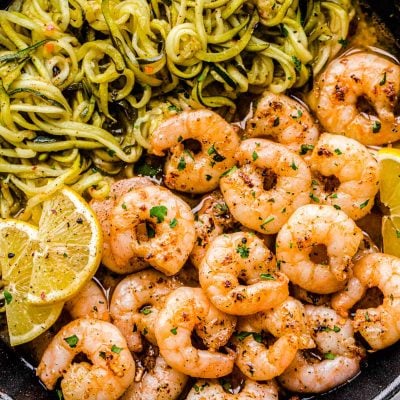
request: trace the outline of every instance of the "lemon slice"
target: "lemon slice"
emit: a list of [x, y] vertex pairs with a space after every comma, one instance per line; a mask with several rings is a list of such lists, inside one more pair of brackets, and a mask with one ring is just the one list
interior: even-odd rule
[[38, 251], [34, 254], [33, 265], [33, 270], [27, 299], [31, 304], [42, 305], [54, 303], [67, 300], [74, 296], [93, 276], [100, 264], [102, 247], [102, 232], [96, 216], [85, 200], [70, 188], [64, 187], [43, 204], [42, 214], [39, 222], [38, 241]]
[[6, 283], [3, 292], [5, 300], [6, 315], [9, 335], [10, 339], [10, 345], [15, 346], [30, 341], [45, 331], [56, 321], [62, 310], [63, 304], [57, 304], [41, 307], [28, 304], [26, 299], [32, 272], [33, 264], [33, 255], [38, 247], [38, 229], [30, 224], [21, 221], [8, 219], [6, 220], [0, 220], [0, 263], [2, 274], [2, 278]]
[[379, 177], [380, 181], [380, 198], [384, 205], [388, 207], [390, 211], [390, 215], [383, 218], [382, 225], [383, 248], [384, 252], [395, 256], [400, 257], [400, 149], [386, 148], [379, 150], [378, 155], [380, 169], [380, 173]]

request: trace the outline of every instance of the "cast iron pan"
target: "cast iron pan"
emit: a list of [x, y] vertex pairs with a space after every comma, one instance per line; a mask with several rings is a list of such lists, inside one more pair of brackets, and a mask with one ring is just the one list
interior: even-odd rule
[[[311, 397], [315, 400], [386, 400], [393, 399], [396, 394], [400, 392], [400, 341], [391, 347], [374, 354], [369, 355], [362, 368], [362, 372], [349, 383], [330, 392], [319, 396]], [[47, 392], [35, 376], [33, 369], [15, 352], [0, 340], [0, 400], [56, 400], [57, 396], [53, 393]], [[397, 41], [396, 45], [400, 55], [400, 0], [365, 0], [365, 10], [370, 13], [376, 13], [391, 32]], [[11, 0], [0, 0], [0, 8], [5, 8]]]

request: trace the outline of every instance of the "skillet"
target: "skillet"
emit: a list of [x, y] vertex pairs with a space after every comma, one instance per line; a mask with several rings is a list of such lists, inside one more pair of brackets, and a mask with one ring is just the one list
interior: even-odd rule
[[[400, 400], [400, 341], [395, 345], [368, 356], [362, 367], [362, 372], [350, 382], [328, 393], [317, 396], [307, 397], [303, 399], [324, 400]], [[20, 356], [16, 350], [10, 349], [0, 338], [0, 400], [57, 400], [59, 396], [44, 389], [36, 377], [33, 369], [27, 361]], [[400, 0], [364, 0], [362, 6], [367, 13], [376, 15], [394, 37], [395, 50], [400, 55]], [[5, 9], [12, 0], [0, 0], [0, 9]]]

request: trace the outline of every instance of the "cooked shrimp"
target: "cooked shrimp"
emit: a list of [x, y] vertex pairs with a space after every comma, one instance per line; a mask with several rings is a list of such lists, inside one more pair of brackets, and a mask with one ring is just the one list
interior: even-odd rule
[[65, 303], [65, 308], [69, 313], [73, 319], [88, 317], [109, 321], [110, 317], [108, 307], [108, 302], [104, 292], [95, 281], [92, 280], [87, 283], [75, 297]]
[[200, 203], [201, 207], [196, 214], [195, 222], [196, 238], [194, 246], [190, 255], [190, 259], [193, 265], [198, 268], [206, 252], [208, 244], [219, 235], [230, 231], [236, 227], [237, 225], [230, 212], [221, 193], [216, 190], [204, 197]]
[[310, 328], [315, 342], [319, 351], [322, 356], [316, 353], [307, 355], [302, 352], [298, 352], [293, 362], [285, 372], [278, 378], [280, 382], [285, 388], [295, 392], [308, 393], [319, 393], [327, 391], [341, 384], [355, 376], [360, 371], [360, 361], [364, 354], [364, 350], [355, 343], [351, 321], [345, 318], [341, 318], [335, 311], [327, 307], [317, 307], [309, 305], [305, 306], [308, 325]]
[[91, 200], [90, 205], [95, 212], [101, 225], [103, 234], [103, 244], [102, 263], [112, 271], [121, 274], [129, 273], [143, 269], [149, 264], [135, 256], [126, 258], [119, 257], [115, 258], [110, 244], [111, 226], [111, 213], [120, 196], [133, 190], [139, 187], [154, 185], [148, 178], [135, 177], [128, 179], [123, 179], [113, 183], [110, 189], [110, 194], [105, 200]]
[[188, 380], [187, 375], [175, 370], [166, 364], [165, 360], [160, 356], [158, 356], [155, 361], [155, 365], [151, 369], [146, 371], [139, 382], [134, 381], [121, 398], [121, 400], [175, 400], [182, 392]]
[[319, 131], [315, 122], [306, 108], [298, 101], [283, 94], [277, 94], [270, 92], [265, 92], [258, 102], [253, 116], [246, 123], [245, 135], [248, 137], [271, 137], [280, 143], [285, 145], [292, 151], [297, 154], [306, 155], [312, 150], [318, 139]]
[[370, 154], [366, 147], [355, 140], [339, 135], [324, 133], [319, 139], [317, 144], [312, 153], [310, 163], [311, 171], [313, 175], [312, 188], [312, 200], [321, 204], [329, 204], [343, 211], [354, 220], [358, 220], [369, 213], [374, 203], [374, 198], [379, 189], [378, 184], [379, 169], [377, 160]]
[[331, 62], [314, 84], [314, 88], [309, 97], [309, 103], [323, 127], [329, 132], [343, 134], [367, 145], [376, 145], [394, 142], [400, 139], [400, 118], [394, 115], [400, 89], [400, 67], [385, 57], [373, 53], [361, 52], [353, 52]]
[[302, 205], [309, 203], [309, 189], [311, 182], [311, 176], [309, 168], [300, 156], [288, 150], [285, 146], [263, 139], [249, 139], [242, 142], [236, 157], [242, 167], [234, 168], [220, 180], [220, 187], [228, 207], [235, 219], [245, 226], [261, 233], [268, 234], [277, 233], [281, 227], [295, 210]]
[[311, 292], [325, 294], [336, 292], [344, 287], [351, 271], [352, 263], [352, 258], [356, 252], [362, 239], [362, 233], [353, 220], [342, 211], [327, 205], [310, 205], [302, 207], [295, 211], [277, 235], [276, 246], [276, 256], [282, 272], [286, 274], [293, 283]]
[[281, 337], [286, 334], [295, 334], [298, 338], [298, 345], [299, 349], [315, 348], [314, 342], [310, 335], [306, 320], [305, 309], [302, 303], [294, 298], [289, 296], [286, 300], [276, 307], [251, 315], [246, 318], [247, 323], [258, 332], [265, 330], [269, 332], [276, 337]]
[[274, 381], [260, 383], [247, 379], [246, 379], [241, 390], [237, 394], [236, 390], [231, 393], [226, 392], [220, 382], [213, 380], [200, 380], [195, 383], [186, 398], [186, 400], [258, 400], [278, 400], [278, 388]]
[[[232, 341], [236, 348], [237, 355], [235, 363], [246, 377], [256, 380], [269, 380], [280, 375], [292, 362], [299, 348], [299, 341], [298, 332], [286, 332], [267, 348], [264, 343], [262, 333], [267, 330], [264, 324], [266, 319], [259, 321], [252, 316], [248, 317], [239, 317], [237, 333], [233, 337]], [[256, 326], [252, 324], [256, 321]]]
[[111, 217], [111, 230], [110, 243], [116, 260], [138, 257], [142, 258], [155, 268], [168, 275], [173, 275], [181, 269], [188, 257], [193, 247], [195, 239], [194, 217], [188, 204], [165, 188], [155, 185], [141, 187], [122, 195], [112, 210]]
[[[64, 399], [69, 400], [96, 399], [101, 400], [111, 400], [118, 399], [124, 392], [133, 380], [135, 373], [135, 364], [124, 338], [115, 326], [105, 321], [88, 318], [74, 320], [60, 330], [47, 348], [37, 369], [36, 373], [48, 389], [53, 389], [58, 379], [62, 377], [61, 386]], [[84, 353], [91, 362], [73, 363], [74, 357], [80, 353]]]
[[[365, 309], [357, 309], [354, 318], [354, 326], [374, 350], [378, 350], [391, 345], [400, 339], [400, 259], [391, 255], [380, 253], [373, 253], [364, 257], [357, 262], [353, 269], [353, 277], [344, 291], [333, 297], [332, 306], [336, 308], [343, 314], [352, 307], [356, 302], [362, 298], [368, 288], [378, 287], [383, 294], [383, 300], [382, 304], [376, 307]], [[347, 291], [354, 289], [352, 292]]]
[[169, 153], [164, 169], [164, 182], [167, 187], [184, 192], [197, 193], [205, 193], [213, 190], [218, 187], [219, 178], [224, 172], [235, 164], [235, 154], [239, 145], [239, 137], [234, 128], [218, 114], [210, 110], [202, 109], [201, 110], [185, 111], [162, 122], [149, 138], [151, 150], [155, 155], [163, 156], [168, 149]]
[[[169, 295], [156, 323], [156, 328], [155, 332], [158, 345], [161, 353], [168, 365], [177, 370], [190, 376], [205, 378], [217, 378], [228, 374], [232, 371], [234, 363], [234, 353], [224, 354], [217, 350], [226, 344], [234, 331], [236, 324], [236, 317], [224, 314], [212, 305], [203, 291], [199, 288], [182, 287], [177, 289]], [[209, 350], [199, 350], [192, 345], [191, 336], [194, 329]]]
[[[220, 310], [229, 314], [240, 315], [249, 315], [265, 309], [273, 307], [279, 304], [288, 297], [288, 280], [286, 276], [277, 271], [275, 256], [254, 233], [242, 232], [235, 233], [220, 235], [209, 244], [206, 254], [199, 267], [199, 278], [201, 286], [213, 304]], [[240, 279], [246, 284], [240, 284]]]
[[311, 360], [303, 354], [299, 352], [292, 363], [278, 379], [282, 386], [291, 391], [303, 393], [322, 393], [342, 384], [349, 380], [359, 373], [360, 369], [360, 360], [356, 358], [337, 356], [333, 359], [325, 360], [321, 361], [317, 358]]
[[113, 322], [121, 331], [127, 341], [129, 349], [136, 352], [142, 350], [142, 335], [153, 344], [156, 344], [154, 328], [160, 310], [164, 304], [166, 296], [175, 289], [183, 284], [173, 277], [168, 277], [157, 271], [148, 269], [125, 277], [116, 287], [111, 300], [110, 307], [110, 311]]

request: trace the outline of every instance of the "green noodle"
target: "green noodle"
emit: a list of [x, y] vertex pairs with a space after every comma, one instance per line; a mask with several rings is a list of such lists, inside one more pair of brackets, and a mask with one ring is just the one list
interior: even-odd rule
[[80, 193], [88, 191], [95, 197], [105, 196], [108, 192], [106, 175], [132, 175], [134, 166], [148, 146], [148, 136], [161, 120], [183, 109], [206, 107], [214, 108], [228, 119], [234, 116], [240, 93], [259, 93], [266, 89], [276, 92], [302, 86], [339, 52], [346, 37], [354, 10], [350, 0], [307, 1], [300, 5], [299, 0], [81, 0], [15, 0], [7, 11], [0, 11], [0, 217], [8, 217], [22, 212], [21, 218], [34, 218], [41, 200], [65, 183], [71, 185]]

